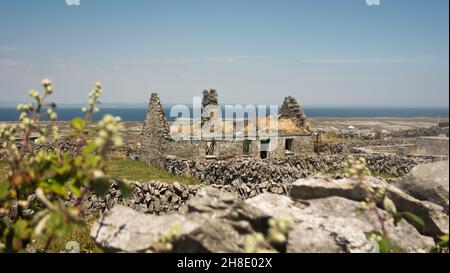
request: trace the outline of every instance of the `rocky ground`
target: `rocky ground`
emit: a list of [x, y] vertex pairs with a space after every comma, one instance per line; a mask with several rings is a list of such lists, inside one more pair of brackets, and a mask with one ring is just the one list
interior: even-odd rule
[[[250, 194], [251, 190], [245, 183], [215, 184], [191, 186], [153, 182], [143, 184], [132, 182], [133, 194], [130, 199], [123, 199], [120, 191], [114, 186], [104, 199], [92, 195], [88, 196], [83, 205], [94, 215], [103, 215], [95, 223], [91, 231], [91, 236], [102, 249], [113, 252], [141, 252], [170, 251], [159, 248], [169, 232], [176, 232], [171, 237], [172, 252], [244, 252], [248, 251], [301, 252], [377, 252], [377, 245], [367, 238], [366, 234], [373, 231], [380, 231], [380, 224], [375, 213], [371, 210], [359, 211], [366, 197], [366, 193], [357, 181], [349, 179], [334, 179], [323, 176], [312, 176], [289, 183], [270, 182], [257, 184], [257, 194]], [[386, 228], [392, 243], [409, 252], [427, 252], [434, 244], [434, 239], [444, 234], [448, 234], [449, 225], [448, 212], [449, 193], [448, 172], [448, 161], [416, 166], [407, 176], [393, 180], [389, 185], [384, 179], [368, 177], [367, 181], [373, 189], [386, 188], [386, 195], [393, 200], [399, 212], [410, 212], [422, 219], [424, 226], [406, 217], [396, 227], [381, 203], [377, 209], [379, 214], [387, 219]], [[284, 235], [285, 240], [274, 242], [269, 239], [273, 232], [273, 219], [282, 223], [283, 219], [290, 219], [291, 225]], [[253, 245], [258, 237], [263, 243]]]
[[[290, 184], [287, 192], [271, 193], [271, 187], [263, 189], [259, 195], [248, 199], [237, 185], [232, 185], [225, 191], [223, 185], [188, 187], [177, 185], [163, 185], [154, 183], [145, 186], [137, 184], [131, 201], [121, 201], [117, 194], [111, 193], [114, 202], [109, 205], [102, 200], [97, 206], [106, 206], [105, 214], [95, 223], [91, 231], [91, 236], [103, 249], [113, 252], [147, 252], [160, 251], [161, 244], [168, 232], [176, 227], [176, 235], [171, 238], [171, 252], [233, 252], [260, 251], [289, 252], [378, 252], [377, 246], [366, 235], [370, 232], [380, 230], [380, 224], [375, 213], [371, 210], [358, 212], [362, 202], [367, 197], [356, 181], [347, 179], [336, 180], [319, 177], [311, 177], [298, 180]], [[448, 163], [433, 163], [428, 166], [441, 171], [442, 176], [432, 178], [434, 183], [424, 185], [416, 181], [420, 181], [429, 175], [422, 167], [417, 167], [413, 173], [414, 180], [408, 180], [410, 184], [426, 187], [429, 192], [438, 189], [442, 193], [438, 199], [433, 194], [419, 196], [413, 193], [409, 194], [392, 185], [388, 186], [384, 181], [373, 178], [367, 179], [373, 188], [387, 187], [386, 193], [395, 203], [399, 211], [408, 211], [420, 217], [426, 225], [422, 226], [411, 220], [403, 220], [396, 226], [381, 205], [377, 209], [379, 214], [387, 219], [386, 228], [392, 243], [409, 252], [427, 252], [434, 244], [433, 239], [448, 232]], [[283, 219], [290, 219], [290, 226], [284, 235], [284, 240], [277, 241], [269, 239], [274, 233], [274, 222], [283, 223]], [[164, 199], [168, 205], [158, 209], [160, 213], [155, 213], [155, 197]], [[258, 239], [264, 238], [264, 244], [255, 243]], [[440, 206], [443, 197], [447, 208]], [[406, 185], [400, 179], [398, 185]], [[161, 204], [161, 199], [156, 203]]]

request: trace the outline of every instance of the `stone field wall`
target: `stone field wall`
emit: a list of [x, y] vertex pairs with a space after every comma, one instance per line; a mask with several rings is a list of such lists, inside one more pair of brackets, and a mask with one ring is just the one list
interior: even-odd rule
[[[346, 160], [346, 154], [338, 154], [334, 155], [304, 155], [306, 156], [293, 155], [286, 158], [282, 158], [261, 160], [251, 160], [244, 158], [240, 158], [223, 161], [200, 162], [180, 158], [173, 156], [167, 156], [161, 159], [158, 166], [175, 175], [182, 175], [194, 178], [202, 182], [227, 185], [232, 183], [238, 180], [248, 184], [257, 184], [267, 182], [286, 183], [318, 173], [340, 176], [345, 172], [343, 164]], [[365, 158], [370, 170], [375, 173], [395, 177], [399, 177], [405, 175], [415, 166], [422, 163], [432, 162], [438, 160], [434, 158], [419, 158], [396, 156], [392, 155], [372, 154], [370, 153], [357, 155]]]

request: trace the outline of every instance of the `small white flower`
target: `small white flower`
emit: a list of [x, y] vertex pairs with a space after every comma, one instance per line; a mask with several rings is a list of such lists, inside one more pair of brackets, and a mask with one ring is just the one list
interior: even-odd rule
[[113, 142], [114, 146], [119, 147], [123, 145], [123, 141], [122, 137], [118, 136], [117, 136], [113, 138]]
[[106, 143], [106, 142], [103, 138], [99, 137], [97, 138], [96, 138], [94, 142], [97, 147], [103, 147]]
[[53, 111], [50, 115], [50, 119], [53, 120], [57, 120], [57, 116], [58, 117], [56, 113], [54, 112]]
[[46, 86], [46, 92], [49, 96], [50, 95], [53, 93], [53, 87], [51, 85], [47, 85], [49, 86]]
[[94, 169], [93, 174], [94, 179], [101, 179], [105, 177], [105, 173], [103, 171], [99, 170], [95, 170]]
[[43, 79], [41, 83], [44, 87], [50, 86], [52, 84], [50, 80], [48, 79]]
[[30, 96], [34, 98], [38, 98], [39, 96], [39, 92], [35, 90], [31, 90], [29, 93]]
[[104, 138], [104, 139], [108, 138], [109, 135], [108, 132], [104, 131], [106, 130], [101, 130], [99, 133], [99, 137]]
[[46, 138], [43, 136], [42, 136], [37, 139], [35, 141], [36, 144], [44, 144], [46, 142]]

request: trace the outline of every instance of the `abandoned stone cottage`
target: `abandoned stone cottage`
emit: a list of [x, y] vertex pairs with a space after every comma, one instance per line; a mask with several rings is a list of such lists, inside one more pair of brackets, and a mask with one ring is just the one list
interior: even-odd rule
[[[175, 127], [174, 123], [168, 124], [158, 93], [152, 93], [141, 135], [140, 159], [148, 163], [158, 163], [160, 159], [170, 155], [197, 161], [208, 160], [224, 160], [239, 157], [245, 157], [254, 159], [277, 158], [283, 158], [292, 154], [312, 153], [314, 149], [314, 138], [306, 123], [306, 117], [302, 108], [295, 98], [286, 96], [277, 121], [277, 136], [271, 137], [256, 135], [251, 138], [244, 137], [228, 139], [224, 138], [210, 139], [174, 139], [170, 133], [181, 129]], [[219, 107], [217, 90], [205, 90], [203, 94], [202, 111], [210, 106]], [[214, 116], [214, 111], [207, 119], [202, 114], [202, 125]], [[230, 127], [236, 130], [236, 121], [222, 120], [224, 124], [228, 122], [234, 122]], [[247, 135], [248, 131], [242, 132], [233, 131], [234, 135], [241, 134]], [[249, 122], [246, 118], [244, 130], [248, 128]]]

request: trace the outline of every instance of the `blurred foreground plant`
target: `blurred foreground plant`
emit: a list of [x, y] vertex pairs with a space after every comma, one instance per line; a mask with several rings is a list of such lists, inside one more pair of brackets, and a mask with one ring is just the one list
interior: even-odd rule
[[287, 241], [287, 236], [289, 232], [292, 228], [294, 224], [293, 219], [289, 216], [284, 216], [278, 219], [273, 218], [268, 221], [269, 227], [266, 237], [261, 233], [257, 233], [251, 234], [246, 236], [244, 240], [244, 251], [247, 253], [267, 253], [274, 252], [274, 249], [283, 252]]
[[[369, 210], [375, 214], [380, 226], [380, 231], [376, 230], [366, 233], [368, 239], [377, 243], [381, 253], [404, 252], [402, 248], [394, 244], [389, 237], [389, 235], [386, 224], [389, 219], [388, 217], [392, 218], [395, 226], [403, 219], [406, 219], [414, 222], [422, 226], [426, 225], [421, 218], [409, 212], [398, 212], [395, 204], [386, 193], [386, 188], [382, 187], [377, 187], [376, 189], [365, 179], [372, 174], [371, 173], [364, 158], [356, 159], [353, 155], [349, 155], [345, 164], [346, 172], [345, 176], [354, 179], [358, 182], [356, 186], [364, 190], [366, 198], [358, 212]], [[379, 211], [378, 206], [382, 206], [387, 213], [387, 217], [385, 216]]]
[[441, 236], [434, 247], [431, 250], [432, 253], [449, 253], [449, 236], [450, 235], [446, 234], [442, 236]]
[[[33, 238], [45, 236], [48, 245], [56, 238], [62, 238], [68, 233], [68, 223], [75, 223], [84, 224], [80, 217], [83, 212], [82, 200], [87, 191], [92, 190], [100, 196], [106, 194], [110, 186], [110, 182], [105, 175], [105, 158], [108, 147], [122, 145], [122, 139], [119, 132], [121, 128], [120, 119], [106, 114], [95, 128], [88, 130], [86, 126], [93, 113], [98, 112], [97, 104], [101, 91], [101, 84], [97, 82], [91, 93], [87, 107], [83, 108], [85, 118], [76, 118], [72, 120], [71, 126], [75, 133], [78, 142], [83, 148], [81, 154], [75, 156], [63, 153], [60, 148], [61, 137], [56, 123], [57, 117], [55, 103], [47, 103], [46, 99], [53, 93], [53, 87], [50, 80], [42, 80], [43, 93], [33, 90], [28, 94], [33, 98], [34, 103], [17, 105], [17, 109], [20, 113], [19, 124], [0, 125], [0, 140], [8, 156], [7, 160], [10, 170], [7, 177], [0, 177], [0, 252], [25, 252]], [[42, 144], [53, 142], [54, 146], [53, 152], [42, 149], [36, 152], [33, 148], [32, 138], [35, 143]], [[76, 197], [76, 201], [72, 207], [64, 207], [62, 201], [67, 200], [69, 191]], [[123, 192], [129, 192], [128, 187], [123, 181], [118, 183]], [[48, 118], [49, 122], [44, 123], [40, 121], [44, 116]]]

